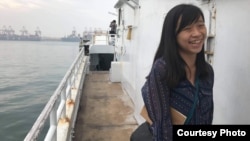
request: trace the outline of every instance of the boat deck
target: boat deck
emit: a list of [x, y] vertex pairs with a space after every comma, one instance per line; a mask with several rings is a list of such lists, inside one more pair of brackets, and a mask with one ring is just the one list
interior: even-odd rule
[[78, 115], [76, 120], [74, 137], [73, 141], [129, 141], [130, 136], [134, 129], [138, 126], [133, 116], [133, 104], [129, 96], [123, 90], [120, 83], [112, 83], [109, 79], [109, 71], [92, 71], [86, 75], [85, 80], [83, 87], [83, 90], [79, 107]]

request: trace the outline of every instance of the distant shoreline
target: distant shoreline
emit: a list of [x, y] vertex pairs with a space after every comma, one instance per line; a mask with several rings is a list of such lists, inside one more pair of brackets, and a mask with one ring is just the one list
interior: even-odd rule
[[57, 37], [41, 37], [41, 39], [39, 40], [13, 40], [9, 39], [11, 40], [4, 39], [0, 39], [0, 41], [34, 41], [38, 42], [45, 41], [56, 41], [69, 42], [79, 42], [77, 41], [66, 41], [61, 39], [63, 38]]

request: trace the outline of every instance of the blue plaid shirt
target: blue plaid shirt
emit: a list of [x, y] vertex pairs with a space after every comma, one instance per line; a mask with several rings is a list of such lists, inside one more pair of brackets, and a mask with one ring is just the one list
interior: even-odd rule
[[[157, 59], [154, 64], [148, 78], [143, 86], [141, 90], [144, 102], [149, 115], [153, 123], [151, 126], [154, 141], [172, 141], [172, 120], [170, 114], [170, 106], [174, 108], [181, 113], [186, 116], [187, 116], [194, 102], [194, 97], [196, 89], [187, 79], [183, 80], [174, 88], [170, 90], [167, 85], [166, 79], [166, 71], [168, 67], [163, 59]], [[199, 79], [199, 84], [198, 101], [194, 112], [189, 124], [212, 124], [214, 107], [213, 106], [213, 93], [214, 73], [212, 67], [211, 67], [208, 78], [204, 80]]]

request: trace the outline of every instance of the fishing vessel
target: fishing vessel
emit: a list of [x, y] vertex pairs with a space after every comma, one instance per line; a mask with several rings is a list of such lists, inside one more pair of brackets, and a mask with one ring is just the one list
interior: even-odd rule
[[[79, 103], [84, 102], [79, 100], [83, 86], [85, 76], [94, 71], [98, 70], [98, 65], [101, 65], [97, 51], [104, 53], [113, 54], [114, 59], [106, 61], [110, 63], [110, 68], [103, 70], [109, 73], [109, 83], [120, 83], [124, 92], [127, 93], [133, 104], [133, 116], [137, 125], [145, 121], [139, 114], [144, 104], [141, 95], [141, 88], [145, 81], [145, 78], [149, 72], [152, 64], [154, 54], [158, 45], [164, 18], [167, 12], [174, 6], [181, 3], [191, 3], [201, 7], [204, 13], [208, 33], [208, 37], [205, 45], [206, 55], [206, 60], [213, 66], [215, 75], [214, 92], [214, 103], [215, 107], [213, 124], [250, 124], [249, 120], [250, 116], [249, 102], [250, 80], [248, 79], [250, 67], [249, 61], [249, 37], [250, 29], [248, 26], [249, 21], [248, 17], [250, 1], [246, 0], [237, 1], [233, 0], [224, 1], [222, 0], [169, 0], [149, 0], [145, 1], [141, 0], [119, 0], [113, 5], [117, 11], [119, 16], [117, 18], [118, 24], [117, 33], [114, 40], [114, 44], [102, 46], [104, 50], [95, 49], [91, 50], [91, 44], [89, 47], [89, 55], [85, 55], [82, 49], [78, 57], [66, 75], [64, 80], [50, 100], [27, 136], [24, 141], [35, 140], [44, 124], [43, 123], [49, 119], [50, 126], [45, 140], [74, 140], [75, 125], [76, 117], [78, 114], [78, 109]], [[73, 116], [67, 114], [69, 103], [74, 109]], [[60, 106], [55, 108], [54, 103], [57, 99], [59, 102], [62, 97]], [[70, 97], [73, 93], [77, 93], [76, 98]], [[71, 126], [67, 126], [61, 127], [66, 123]], [[66, 102], [69, 98], [71, 102]], [[76, 83], [71, 80], [76, 80]], [[61, 131], [62, 128], [66, 131]]]

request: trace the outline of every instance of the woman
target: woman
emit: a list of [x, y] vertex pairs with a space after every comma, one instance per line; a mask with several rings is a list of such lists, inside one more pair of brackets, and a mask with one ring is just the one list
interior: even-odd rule
[[[173, 124], [212, 124], [214, 107], [213, 106], [213, 91], [214, 75], [213, 68], [205, 60], [204, 47], [204, 43], [206, 39], [207, 32], [204, 21], [204, 16], [201, 10], [196, 6], [188, 4], [180, 4], [171, 9], [166, 16], [163, 26], [161, 38], [159, 46], [154, 58], [153, 64], [150, 72], [146, 79], [146, 81], [142, 88], [142, 94], [146, 109], [149, 117], [152, 122], [150, 125], [150, 129], [152, 133], [154, 141], [172, 141], [172, 132]], [[184, 120], [177, 121], [176, 123], [176, 117], [180, 117]], [[175, 113], [175, 117], [173, 117], [174, 112]]]

